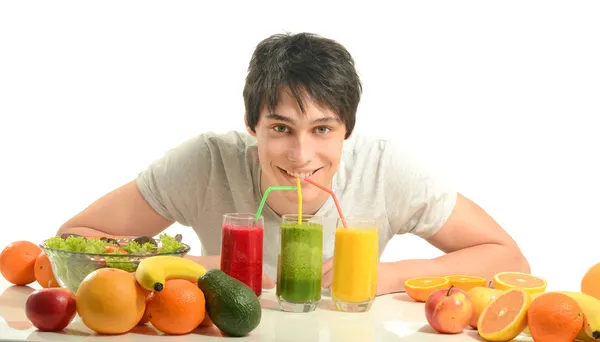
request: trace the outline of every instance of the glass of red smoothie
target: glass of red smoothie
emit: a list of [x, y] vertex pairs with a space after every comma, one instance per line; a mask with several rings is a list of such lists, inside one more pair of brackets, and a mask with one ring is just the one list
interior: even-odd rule
[[240, 281], [252, 289], [257, 296], [262, 295], [263, 253], [264, 219], [261, 215], [257, 220], [255, 214], [241, 213], [228, 213], [223, 215], [222, 228], [222, 238], [220, 268], [223, 272]]

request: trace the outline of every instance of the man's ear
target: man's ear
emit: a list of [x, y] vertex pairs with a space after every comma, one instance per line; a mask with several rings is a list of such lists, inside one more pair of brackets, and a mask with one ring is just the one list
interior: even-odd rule
[[247, 113], [244, 113], [244, 121], [246, 128], [247, 132], [252, 136], [256, 136], [256, 133], [253, 131], [248, 123], [247, 117]]

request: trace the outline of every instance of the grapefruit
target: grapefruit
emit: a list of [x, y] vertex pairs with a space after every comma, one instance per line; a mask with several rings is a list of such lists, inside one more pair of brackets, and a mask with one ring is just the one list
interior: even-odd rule
[[596, 264], [590, 267], [586, 272], [582, 278], [581, 283], [581, 292], [585, 294], [589, 295], [598, 299], [600, 299], [600, 263], [596, 263]]
[[527, 312], [530, 305], [530, 298], [526, 291], [519, 288], [515, 288], [502, 293], [488, 304], [482, 312], [477, 323], [477, 329], [480, 336], [486, 341], [499, 342], [511, 341], [523, 331], [527, 324]]
[[77, 312], [86, 326], [97, 333], [106, 334], [123, 334], [135, 327], [142, 318], [146, 307], [146, 293], [137, 282], [133, 274], [120, 269], [102, 268], [91, 273], [83, 280], [78, 289], [76, 295]]
[[530, 295], [546, 291], [547, 283], [545, 279], [526, 273], [518, 272], [501, 272], [493, 276], [493, 288], [503, 291], [518, 288], [522, 289]]

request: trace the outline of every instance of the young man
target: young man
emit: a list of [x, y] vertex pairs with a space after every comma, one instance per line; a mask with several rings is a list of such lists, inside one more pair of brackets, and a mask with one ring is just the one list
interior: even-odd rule
[[[70, 232], [85, 235], [156, 235], [175, 222], [192, 227], [201, 240], [203, 256], [190, 258], [209, 268], [218, 268], [222, 214], [233, 212], [252, 213], [256, 211], [264, 190], [273, 185], [294, 185], [297, 177], [307, 177], [334, 190], [346, 216], [363, 216], [381, 219], [379, 248], [381, 253], [389, 240], [396, 234], [413, 233], [423, 238], [447, 254], [431, 260], [404, 260], [379, 264], [378, 295], [403, 290], [403, 281], [413, 277], [456, 274], [478, 275], [488, 278], [501, 271], [529, 271], [528, 263], [517, 245], [505, 231], [475, 203], [441, 184], [411, 162], [406, 153], [389, 141], [352, 135], [362, 88], [351, 54], [337, 42], [318, 36], [304, 33], [294, 35], [274, 35], [259, 43], [251, 59], [243, 95], [245, 102], [247, 133], [202, 134], [185, 142], [148, 167], [137, 179], [107, 194], [64, 224], [57, 234]], [[262, 283], [265, 288], [273, 288], [276, 277], [280, 215], [297, 212], [297, 194], [290, 192], [270, 192], [265, 210], [264, 267], [266, 274]], [[325, 218], [324, 244], [323, 288], [331, 284], [334, 235], [337, 212], [329, 194], [309, 184], [303, 183], [303, 212]]]

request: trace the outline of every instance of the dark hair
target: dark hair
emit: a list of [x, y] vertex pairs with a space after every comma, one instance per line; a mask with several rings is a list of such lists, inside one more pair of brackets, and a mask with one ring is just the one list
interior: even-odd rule
[[280, 91], [287, 87], [295, 97], [303, 114], [306, 110], [301, 99], [303, 95], [307, 95], [316, 103], [333, 111], [346, 126], [346, 138], [351, 134], [355, 125], [357, 109], [362, 91], [362, 86], [354, 65], [354, 61], [351, 55], [344, 46], [333, 40], [309, 33], [300, 33], [296, 34], [275, 34], [265, 39], [258, 44], [252, 56], [249, 66], [243, 93], [246, 112], [246, 120], [249, 127], [254, 131], [261, 111], [265, 107], [272, 112], [278, 103]]

